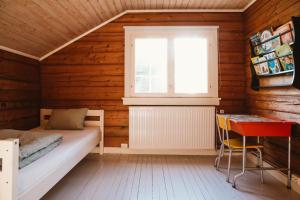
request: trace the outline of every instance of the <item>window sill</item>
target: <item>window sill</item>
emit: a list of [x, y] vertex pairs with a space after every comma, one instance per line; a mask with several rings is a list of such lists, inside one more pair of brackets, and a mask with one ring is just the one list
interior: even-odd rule
[[165, 98], [160, 98], [146, 97], [148, 98], [135, 97], [131, 98], [125, 97], [121, 99], [123, 99], [123, 104], [126, 105], [187, 105], [212, 106], [218, 106], [220, 103], [221, 98], [211, 98], [206, 97], [190, 98], [182, 97], [174, 98], [169, 98], [163, 97]]

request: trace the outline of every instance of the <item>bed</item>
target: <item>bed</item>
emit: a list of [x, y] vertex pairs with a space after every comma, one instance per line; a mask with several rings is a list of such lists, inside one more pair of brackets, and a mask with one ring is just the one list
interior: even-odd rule
[[62, 178], [83, 158], [90, 152], [103, 154], [103, 137], [104, 129], [103, 125], [104, 113], [102, 110], [89, 110], [85, 119], [85, 126], [84, 130], [46, 130], [43, 128], [47, 122], [51, 114], [52, 110], [48, 109], [41, 109], [41, 123], [41, 127], [34, 128], [30, 131], [49, 133], [57, 133], [63, 135], [64, 138], [61, 144], [53, 150], [24, 168], [18, 170], [18, 147], [19, 149], [18, 140], [14, 139], [8, 140], [0, 140], [0, 159], [2, 159], [2, 168], [0, 172], [0, 200], [12, 200], [19, 199], [26, 200], [39, 199], [53, 187]]

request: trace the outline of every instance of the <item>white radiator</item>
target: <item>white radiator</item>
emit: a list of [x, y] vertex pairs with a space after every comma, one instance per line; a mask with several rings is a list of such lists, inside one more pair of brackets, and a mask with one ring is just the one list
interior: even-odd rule
[[211, 106], [134, 106], [129, 108], [129, 145], [130, 149], [147, 149], [151, 150], [155, 149], [168, 150], [213, 150], [215, 143], [215, 107]]

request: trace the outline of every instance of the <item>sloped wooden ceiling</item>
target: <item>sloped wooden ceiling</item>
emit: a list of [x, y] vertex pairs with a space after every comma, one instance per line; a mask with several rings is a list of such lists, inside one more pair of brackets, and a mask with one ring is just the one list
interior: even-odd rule
[[39, 59], [53, 51], [59, 47], [102, 23], [129, 10], [150, 10], [154, 9], [159, 10], [164, 9], [168, 10], [181, 9], [208, 9], [241, 11], [255, 1], [251, 0], [0, 0], [0, 48], [7, 49], [7, 48], [28, 54]]

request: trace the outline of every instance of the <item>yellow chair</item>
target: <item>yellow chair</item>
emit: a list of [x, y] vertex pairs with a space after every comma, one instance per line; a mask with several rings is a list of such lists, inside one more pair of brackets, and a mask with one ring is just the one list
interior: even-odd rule
[[[215, 166], [218, 171], [219, 169], [220, 161], [221, 159], [224, 155], [225, 147], [228, 148], [229, 154], [227, 172], [227, 177], [226, 181], [229, 182], [231, 166], [231, 162], [232, 152], [242, 152], [243, 150], [243, 144], [241, 140], [239, 139], [230, 139], [229, 135], [229, 131], [231, 131], [230, 122], [230, 115], [223, 115], [217, 114], [216, 117], [217, 128], [218, 132], [218, 136], [221, 144], [219, 153], [215, 161]], [[263, 168], [263, 163], [262, 151], [263, 145], [259, 144], [259, 137], [258, 140], [256, 144], [250, 144], [246, 145], [246, 149], [252, 149], [257, 150], [258, 153], [257, 158], [257, 165], [261, 168]], [[261, 171], [261, 182], [263, 182], [263, 169]]]

